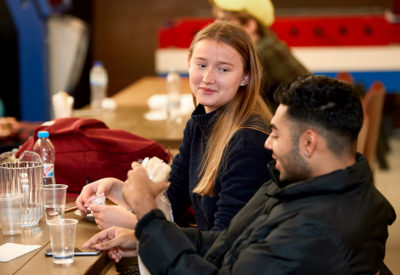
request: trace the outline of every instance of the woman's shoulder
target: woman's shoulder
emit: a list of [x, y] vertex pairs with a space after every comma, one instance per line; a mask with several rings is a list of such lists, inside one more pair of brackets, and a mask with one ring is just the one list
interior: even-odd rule
[[267, 132], [259, 129], [248, 127], [243, 127], [238, 130], [232, 137], [230, 142], [232, 147], [233, 146], [243, 150], [248, 150], [259, 149], [260, 147], [264, 148], [264, 144], [268, 136]]
[[251, 137], [258, 138], [267, 138], [268, 136], [268, 132], [267, 130], [251, 127], [243, 127], [239, 129], [238, 129], [233, 136], [232, 139], [238, 139], [253, 138]]
[[241, 127], [240, 126], [236, 134], [239, 138], [245, 138], [254, 136], [256, 138], [267, 138], [269, 133], [271, 132], [270, 124], [262, 118], [256, 115], [252, 115]]

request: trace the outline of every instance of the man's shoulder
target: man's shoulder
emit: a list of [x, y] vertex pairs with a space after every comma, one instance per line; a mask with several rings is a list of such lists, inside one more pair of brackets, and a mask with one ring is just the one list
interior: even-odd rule
[[278, 38], [274, 33], [271, 32], [266, 35], [260, 38], [257, 43], [256, 46], [257, 50], [259, 53], [263, 53], [264, 51], [268, 52], [272, 52], [275, 50], [285, 50], [289, 51], [289, 49], [286, 43]]

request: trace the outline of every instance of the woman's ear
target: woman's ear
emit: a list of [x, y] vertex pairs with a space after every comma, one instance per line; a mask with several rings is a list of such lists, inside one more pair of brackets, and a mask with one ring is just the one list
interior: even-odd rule
[[244, 86], [248, 84], [249, 77], [248, 73], [244, 75], [240, 84], [240, 86]]

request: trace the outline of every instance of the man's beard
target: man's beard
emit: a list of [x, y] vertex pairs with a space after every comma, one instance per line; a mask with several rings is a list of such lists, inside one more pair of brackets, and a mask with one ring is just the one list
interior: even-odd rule
[[285, 185], [307, 179], [311, 178], [311, 170], [307, 163], [300, 155], [298, 146], [296, 144], [292, 150], [281, 159], [281, 166], [283, 169], [284, 174], [280, 173], [280, 181]]

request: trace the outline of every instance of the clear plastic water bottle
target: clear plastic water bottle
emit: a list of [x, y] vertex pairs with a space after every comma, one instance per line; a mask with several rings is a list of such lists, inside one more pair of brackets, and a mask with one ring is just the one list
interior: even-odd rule
[[108, 74], [101, 61], [95, 61], [93, 66], [90, 71], [90, 82], [91, 96], [91, 100], [90, 104], [92, 109], [100, 109], [103, 101], [106, 97], [108, 82]]
[[49, 134], [48, 131], [38, 131], [38, 138], [33, 148], [34, 152], [38, 153], [42, 160], [43, 164], [43, 182], [46, 186], [46, 184], [55, 184], [55, 175], [54, 171], [55, 155], [55, 149], [49, 138]]
[[180, 116], [180, 91], [181, 81], [180, 76], [177, 72], [173, 71], [170, 71], [167, 76], [166, 79], [167, 101], [167, 107], [166, 105], [167, 112], [167, 116], [168, 120], [175, 122], [179, 122]]

